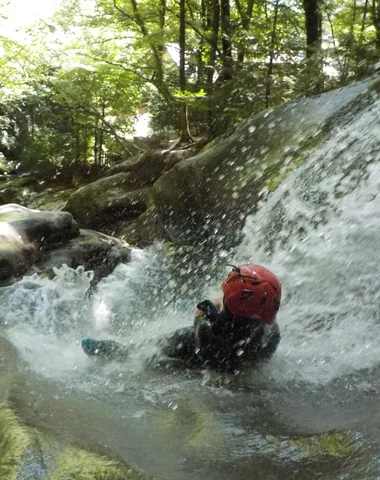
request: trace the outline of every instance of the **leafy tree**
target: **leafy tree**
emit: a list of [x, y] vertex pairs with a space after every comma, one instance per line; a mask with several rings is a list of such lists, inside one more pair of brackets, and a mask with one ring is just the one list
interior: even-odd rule
[[34, 166], [59, 168], [76, 164], [104, 166], [114, 158], [133, 154], [140, 148], [132, 140], [134, 119], [141, 108], [146, 106], [153, 115], [152, 125], [157, 130], [175, 130], [183, 143], [191, 140], [190, 129], [196, 135], [216, 136], [232, 131], [237, 122], [268, 107], [273, 107], [286, 101], [338, 86], [369, 74], [380, 56], [380, 4], [378, 0], [238, 0], [95, 0], [72, 0], [63, 3], [60, 11], [53, 18], [44, 20], [26, 32], [27, 40], [16, 42], [0, 35], [0, 124], [2, 128], [0, 150], [9, 160], [19, 160], [28, 168]]

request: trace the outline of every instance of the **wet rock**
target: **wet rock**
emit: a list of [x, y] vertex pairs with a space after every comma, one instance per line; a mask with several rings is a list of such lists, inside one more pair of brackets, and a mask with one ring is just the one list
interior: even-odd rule
[[75, 192], [69, 197], [65, 210], [73, 214], [80, 224], [82, 226], [86, 228], [95, 228], [97, 229], [103, 225], [111, 225], [117, 221], [129, 220], [133, 220], [146, 211], [151, 201], [151, 190], [149, 187], [130, 190], [129, 185], [129, 177], [127, 173], [123, 172], [111, 176], [103, 178], [81, 188]]
[[131, 259], [131, 250], [123, 241], [92, 230], [81, 230], [79, 236], [71, 239], [63, 246], [48, 252], [41, 262], [36, 263], [36, 267], [43, 273], [51, 277], [55, 276], [53, 268], [65, 264], [72, 268], [76, 269], [79, 265], [83, 266], [85, 270], [94, 270], [94, 276], [93, 282], [96, 283], [102, 278], [110, 274], [119, 263], [128, 263]]
[[79, 227], [71, 215], [66, 212], [42, 212], [35, 210], [28, 209], [16, 204], [8, 204], [0, 207], [0, 282], [7, 282], [13, 277], [26, 273], [28, 270], [41, 255], [41, 250], [54, 243], [60, 243], [79, 234]]
[[189, 149], [177, 150], [154, 150], [138, 155], [123, 162], [110, 169], [107, 177], [98, 180], [79, 189], [70, 196], [65, 207], [79, 221], [80, 225], [86, 228], [93, 228], [108, 234], [120, 236], [132, 244], [141, 246], [151, 244], [155, 238], [168, 239], [168, 235], [161, 224], [155, 211], [152, 199], [152, 186], [163, 173], [198, 150], [200, 144], [196, 144]]
[[153, 206], [137, 218], [129, 222], [123, 222], [115, 226], [113, 229], [114, 234], [118, 237], [122, 238], [130, 244], [142, 248], [152, 244], [155, 239], [157, 239], [169, 241], [169, 237], [160, 219]]
[[80, 231], [77, 223], [69, 212], [54, 212], [34, 210], [15, 204], [8, 204], [0, 207], [0, 285], [9, 285], [21, 275], [37, 271], [52, 276], [54, 267], [60, 267], [64, 264], [74, 268], [82, 264], [87, 270], [94, 270], [94, 282], [112, 272], [115, 267], [121, 262], [129, 262], [131, 251], [125, 242], [94, 231]]
[[265, 199], [268, 193], [278, 187], [286, 176], [305, 161], [313, 150], [330, 134], [332, 127], [342, 113], [369, 89], [369, 80], [311, 98], [287, 104], [277, 109], [265, 111], [241, 124], [233, 135], [219, 141], [196, 156], [180, 161], [170, 170], [162, 175], [153, 187], [153, 198], [157, 212], [170, 237], [177, 243], [198, 245], [207, 242], [213, 244], [228, 241], [236, 244], [239, 239], [238, 234], [247, 216], [255, 211], [258, 202]]
[[[9, 406], [8, 401], [0, 404], [0, 479], [43, 479], [47, 478], [62, 479], [74, 478], [78, 480], [95, 479], [101, 480], [146, 479], [151, 478], [139, 472], [127, 465], [97, 454], [89, 452], [60, 440], [51, 434], [45, 433], [38, 429], [23, 424], [19, 414], [14, 407]], [[12, 397], [12, 386], [9, 386], [10, 394]]]

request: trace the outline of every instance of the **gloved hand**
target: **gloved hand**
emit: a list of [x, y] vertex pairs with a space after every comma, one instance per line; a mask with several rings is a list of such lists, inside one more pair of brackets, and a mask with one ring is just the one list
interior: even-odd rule
[[204, 313], [206, 318], [212, 323], [216, 322], [218, 318], [218, 315], [220, 312], [219, 308], [212, 302], [209, 300], [203, 300], [203, 301], [197, 304], [197, 308]]

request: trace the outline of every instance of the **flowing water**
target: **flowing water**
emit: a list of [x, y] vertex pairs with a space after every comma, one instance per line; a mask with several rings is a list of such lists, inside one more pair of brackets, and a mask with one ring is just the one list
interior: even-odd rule
[[[247, 219], [242, 243], [232, 252], [217, 251], [212, 259], [185, 257], [175, 265], [158, 245], [146, 252], [135, 250], [131, 264], [120, 265], [112, 275], [102, 281], [93, 295], [88, 292], [92, 273], [62, 267], [53, 281], [29, 276], [3, 292], [1, 317], [7, 336], [22, 355], [18, 365], [18, 386], [12, 394], [19, 413], [26, 421], [86, 448], [123, 460], [154, 476], [170, 480], [202, 479], [292, 478], [376, 479], [380, 474], [380, 453], [378, 401], [380, 389], [380, 276], [377, 269], [380, 256], [380, 152], [380, 104], [375, 101], [353, 119], [343, 119], [327, 141], [262, 204], [257, 214]], [[225, 273], [224, 264], [246, 262], [263, 263], [277, 273], [284, 285], [284, 300], [278, 317], [283, 339], [273, 359], [260, 371], [250, 372], [239, 378], [209, 379], [203, 372], [187, 372], [173, 365], [151, 367], [146, 364], [156, 350], [156, 339], [177, 328], [191, 323], [191, 312], [178, 308], [176, 294], [188, 305], [194, 305], [199, 298], [217, 295], [219, 281]], [[83, 335], [118, 339], [131, 346], [131, 358], [124, 364], [94, 362], [84, 356], [78, 342]]]

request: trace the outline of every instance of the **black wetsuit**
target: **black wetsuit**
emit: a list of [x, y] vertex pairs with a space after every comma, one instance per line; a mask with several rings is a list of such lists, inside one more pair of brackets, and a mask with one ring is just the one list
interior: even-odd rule
[[260, 321], [234, 315], [225, 308], [221, 310], [209, 300], [205, 300], [196, 307], [205, 314], [195, 318], [194, 326], [178, 330], [162, 342], [162, 353], [168, 357], [180, 359], [190, 366], [201, 366], [221, 371], [234, 372], [244, 367], [251, 366], [269, 359], [274, 354], [280, 341], [279, 325], [275, 322], [271, 325], [267, 325]]
[[[276, 322], [271, 325], [267, 325], [260, 321], [234, 315], [225, 308], [221, 310], [209, 300], [205, 300], [196, 306], [203, 314], [196, 317], [194, 321], [194, 326], [177, 330], [167, 337], [159, 340], [160, 353], [152, 358], [152, 362], [156, 363], [165, 357], [178, 360], [187, 367], [209, 368], [214, 370], [226, 372], [235, 372], [243, 368], [253, 366], [270, 358], [275, 352], [280, 341], [280, 331]], [[88, 356], [97, 356], [101, 358], [122, 360], [127, 358], [130, 353], [130, 348], [112, 340], [97, 340], [85, 337], [82, 341], [82, 348]]]

